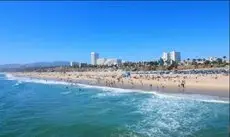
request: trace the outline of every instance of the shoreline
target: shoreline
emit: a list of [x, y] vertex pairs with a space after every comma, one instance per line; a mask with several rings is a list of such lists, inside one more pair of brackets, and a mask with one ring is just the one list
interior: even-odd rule
[[[38, 75], [38, 73], [29, 74], [27, 73], [7, 73], [14, 76], [19, 77], [23, 77], [36, 79], [43, 80], [51, 80], [63, 82], [73, 83], [78, 84], [82, 84], [94, 86], [100, 86], [114, 88], [126, 89], [135, 90], [142, 90], [147, 92], [156, 91], [154, 92], [165, 93], [171, 93], [190, 94], [196, 94], [221, 97], [228, 98], [230, 98], [229, 95], [229, 84], [227, 87], [219, 86], [214, 86], [215, 88], [212, 87], [204, 84], [197, 87], [190, 85], [188, 85], [184, 88], [180, 87], [180, 88], [174, 85], [169, 84], [163, 88], [158, 86], [157, 86], [153, 82], [152, 86], [148, 86], [148, 81], [144, 81], [143, 84], [138, 83], [134, 81], [133, 80], [130, 84], [130, 79], [124, 79], [124, 82], [122, 83], [117, 82], [117, 83], [109, 85], [109, 87], [107, 81], [101, 79], [99, 81], [92, 78], [84, 78], [86, 79], [80, 78], [71, 78], [67, 77], [67, 78], [62, 76], [58, 77], [59, 75], [55, 73], [53, 74], [57, 77], [51, 76], [50, 77], [49, 73], [41, 75]], [[65, 74], [69, 76], [71, 74]]]
[[[75, 86], [79, 86], [82, 88], [89, 88], [102, 89], [106, 88], [106, 91], [110, 91], [111, 92], [114, 90], [120, 90], [128, 92], [139, 93], [152, 94], [163, 97], [164, 99], [165, 97], [167, 98], [184, 99], [195, 100], [203, 102], [209, 102], [220, 103], [229, 104], [230, 100], [230, 98], [223, 96], [217, 96], [208, 94], [204, 94], [187, 92], [170, 92], [172, 91], [166, 92], [168, 91], [163, 91], [147, 90], [139, 88], [131, 89], [127, 87], [126, 88], [116, 87], [110, 87], [102, 85], [90, 84], [90, 85], [85, 81], [81, 83], [73, 83], [66, 81], [62, 81], [54, 79], [47, 79], [28, 77], [21, 77], [13, 76], [13, 79], [11, 80], [19, 80], [20, 82], [21, 78], [25, 79], [27, 80], [22, 80], [30, 83], [39, 83], [46, 84], [65, 85], [68, 87]], [[46, 82], [36, 82], [36, 80], [41, 80]]]

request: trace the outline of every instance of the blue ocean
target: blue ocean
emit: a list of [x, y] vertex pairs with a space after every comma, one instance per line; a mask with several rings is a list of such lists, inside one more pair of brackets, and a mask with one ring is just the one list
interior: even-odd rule
[[169, 94], [154, 92], [147, 92], [135, 90], [127, 90], [115, 88], [89, 86], [80, 84], [70, 85], [69, 83], [54, 81], [48, 81], [35, 79], [21, 78], [17, 78], [10, 75], [0, 74], [0, 137], [228, 137], [229, 133], [229, 102], [218, 97], [207, 96], [203, 95], [175, 94]]

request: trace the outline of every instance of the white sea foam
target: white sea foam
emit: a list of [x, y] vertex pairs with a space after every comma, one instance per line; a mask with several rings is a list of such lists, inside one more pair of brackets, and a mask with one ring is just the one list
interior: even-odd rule
[[[95, 88], [102, 89], [104, 91], [111, 91], [112, 93], [107, 93], [109, 92], [103, 93], [98, 93], [98, 96], [102, 97], [111, 96], [116, 96], [120, 95], [124, 93], [130, 93], [135, 92], [148, 94], [152, 94], [152, 95], [162, 99], [165, 99], [170, 98], [174, 100], [189, 100], [202, 102], [215, 103], [220, 103], [229, 104], [229, 98], [225, 98], [216, 96], [203, 95], [197, 94], [191, 94], [173, 93], [161, 93], [154, 91], [145, 91], [141, 90], [127, 89], [114, 88], [108, 87], [90, 86], [85, 86], [83, 87], [91, 88]], [[116, 94], [114, 94], [115, 91]]]
[[[137, 90], [128, 89], [124, 89], [111, 87], [101, 86], [92, 85], [82, 84], [75, 84], [83, 88], [90, 88], [99, 89], [103, 91], [111, 91], [115, 92], [126, 93], [134, 92]], [[141, 91], [140, 89], [139, 91]]]
[[66, 95], [67, 95], [71, 93], [71, 91], [66, 91], [68, 92], [62, 92], [59, 94]]
[[20, 80], [19, 82], [18, 82], [12, 86], [17, 86], [21, 84]]
[[162, 93], [155, 92], [154, 94], [160, 98], [169, 98], [177, 100], [190, 100], [202, 102], [218, 103], [224, 103], [228, 104], [229, 103], [229, 99], [227, 98], [220, 97], [216, 96], [203, 95], [197, 94], [186, 94], [178, 93], [174, 94]]
[[111, 92], [113, 91], [109, 92], [110, 91], [106, 92], [102, 91], [104, 92], [100, 92], [95, 95], [92, 96], [92, 98], [101, 98], [114, 97], [120, 96], [125, 95], [118, 92]]
[[15, 80], [21, 82], [37, 83], [46, 84], [56, 84], [61, 85], [59, 84], [64, 85], [70, 85], [71, 83], [59, 81], [53, 80], [36, 79], [36, 78], [21, 77], [16, 77], [11, 74], [6, 74], [6, 78], [9, 80]]
[[[98, 93], [98, 96], [118, 96], [119, 94], [128, 93], [132, 93], [136, 92], [140, 93], [151, 94], [159, 98], [170, 98], [176, 100], [190, 100], [202, 102], [218, 103], [222, 103], [229, 104], [229, 98], [223, 98], [215, 96], [202, 95], [196, 94], [190, 94], [172, 93], [174, 94], [166, 93], [161, 93], [154, 91], [147, 91], [132, 89], [125, 89], [110, 87], [101, 86], [82, 84], [73, 84], [82, 88], [88, 88], [99, 89], [103, 91], [109, 91], [114, 92], [110, 94], [108, 93], [102, 94], [104, 93]], [[16, 77], [11, 74], [7, 74], [9, 73], [5, 74], [7, 79], [10, 80], [15, 80], [23, 82], [28, 82], [46, 84], [56, 84], [61, 85], [59, 84], [66, 85], [70, 85], [74, 83], [51, 80], [38, 79], [25, 77]], [[115, 93], [117, 94], [114, 94]]]
[[143, 116], [140, 121], [132, 125], [127, 125], [128, 128], [144, 135], [149, 136], [156, 136], [167, 137], [173, 134], [177, 136], [190, 136], [201, 129], [204, 129], [206, 125], [203, 121], [205, 121], [211, 118], [215, 118], [216, 115], [225, 115], [229, 108], [226, 104], [220, 112], [218, 106], [212, 107], [214, 106], [208, 104], [197, 101], [182, 99], [169, 98], [164, 96], [164, 98], [160, 98], [152, 96], [153, 97], [146, 98], [142, 100], [135, 100], [131, 102], [132, 106], [136, 106], [139, 114], [140, 112]]
[[[76, 84], [79, 86], [86, 88], [95, 88], [100, 89], [104, 91], [110, 91], [118, 93], [130, 93], [135, 92], [148, 94], [152, 94], [160, 98], [171, 98], [177, 100], [191, 100], [203, 102], [218, 103], [229, 103], [229, 99], [228, 98], [224, 98], [216, 96], [203, 95], [197, 94], [191, 94], [173, 93], [161, 93], [154, 91], [146, 91], [134, 89], [125, 89], [109, 87], [102, 86], [98, 86], [82, 84]], [[101, 95], [99, 96], [113, 95], [115, 94], [111, 94], [105, 93], [107, 94], [98, 93]]]
[[[191, 131], [187, 131], [190, 129], [186, 129], [185, 131], [178, 130], [182, 127], [189, 127], [190, 123], [192, 125], [200, 121], [200, 120], [193, 117], [189, 119], [185, 119], [186, 115], [186, 111], [188, 111], [192, 105], [190, 104], [189, 106], [189, 104], [185, 107], [181, 104], [176, 101], [172, 102], [171, 99], [167, 100], [167, 101], [156, 99], [151, 99], [151, 98], [137, 103], [139, 104], [135, 104], [143, 115], [144, 115], [144, 118], [134, 125], [130, 125], [129, 128], [147, 136], [154, 136], [152, 135], [165, 137], [169, 136], [169, 133], [175, 133], [181, 136], [187, 136], [193, 132], [198, 130], [194, 129]], [[196, 126], [191, 126], [194, 127]]]
[[228, 98], [224, 98], [216, 96], [203, 95], [197, 94], [191, 94], [173, 93], [161, 93], [154, 91], [145, 91], [141, 90], [127, 89], [114, 88], [108, 87], [95, 86], [80, 84], [77, 85], [87, 88], [96, 88], [100, 89], [104, 91], [110, 91], [118, 93], [116, 94], [111, 94], [107, 93], [103, 94], [104, 93], [99, 93], [99, 96], [114, 96], [120, 93], [120, 94], [125, 93], [129, 93], [136, 92], [140, 93], [151, 94], [159, 98], [170, 98], [176, 100], [190, 100], [202, 102], [216, 103], [220, 103], [229, 104], [229, 100]]

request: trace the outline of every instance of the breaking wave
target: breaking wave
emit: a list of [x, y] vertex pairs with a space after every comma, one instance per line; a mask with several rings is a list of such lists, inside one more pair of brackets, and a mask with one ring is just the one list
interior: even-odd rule
[[185, 100], [175, 100], [171, 98], [163, 99], [153, 97], [134, 103], [134, 104], [143, 116], [143, 120], [142, 118], [138, 123], [131, 125], [127, 125], [128, 128], [138, 132], [147, 136], [156, 136], [167, 137], [173, 134], [177, 134], [177, 136], [190, 136], [201, 129], [204, 129], [206, 125], [200, 121], [205, 121], [221, 113], [218, 109], [214, 109], [206, 104], [200, 102], [189, 100], [191, 101]]
[[56, 84], [61, 85], [59, 84], [64, 85], [70, 85], [71, 83], [61, 81], [53, 80], [36, 79], [36, 78], [21, 77], [17, 77], [12, 75], [13, 74], [6, 74], [6, 78], [9, 80], [14, 80], [22, 82], [34, 83], [49, 84]]

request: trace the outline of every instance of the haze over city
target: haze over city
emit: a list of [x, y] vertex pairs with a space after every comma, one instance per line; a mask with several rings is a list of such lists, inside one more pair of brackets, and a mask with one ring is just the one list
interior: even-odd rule
[[113, 57], [128, 61], [152, 60], [161, 57], [163, 52], [169, 52], [174, 50], [182, 52], [182, 60], [188, 58], [197, 58], [195, 57], [206, 58], [212, 56], [220, 57], [229, 55], [229, 9], [227, 1], [215, 2], [165, 2], [160, 2], [62, 2], [13, 2], [2, 2], [0, 5], [0, 40], [0, 64], [17, 63], [27, 63], [43, 61], [74, 61], [90, 63], [90, 52], [95, 51], [105, 58], [109, 58]]

